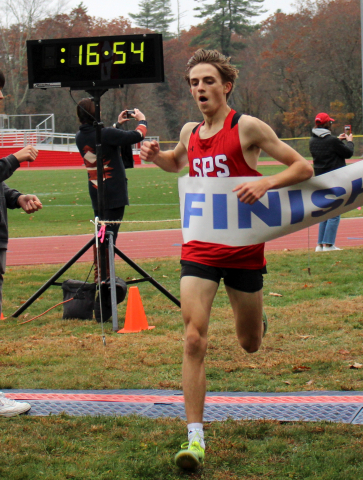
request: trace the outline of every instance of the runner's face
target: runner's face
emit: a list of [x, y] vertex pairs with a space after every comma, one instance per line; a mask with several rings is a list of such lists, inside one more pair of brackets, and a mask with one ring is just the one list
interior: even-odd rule
[[4, 98], [2, 93], [2, 89], [0, 87], [0, 100], [4, 100], [2, 99]]
[[201, 63], [190, 69], [190, 90], [201, 112], [207, 114], [212, 114], [222, 106], [226, 104], [226, 94], [230, 91], [232, 84], [228, 82], [224, 84], [217, 68], [210, 64], [205, 63]]

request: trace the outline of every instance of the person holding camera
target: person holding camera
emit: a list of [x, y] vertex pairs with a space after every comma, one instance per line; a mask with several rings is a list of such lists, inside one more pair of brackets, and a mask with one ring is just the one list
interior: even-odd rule
[[[103, 170], [105, 218], [100, 220], [104, 220], [122, 222], [125, 206], [129, 204], [125, 167], [120, 152], [122, 148], [141, 142], [147, 133], [147, 124], [144, 113], [137, 109], [133, 111], [124, 110], [119, 114], [116, 128], [110, 127], [102, 128], [101, 136], [103, 163]], [[76, 143], [79, 151], [83, 158], [88, 174], [88, 180], [89, 192], [95, 217], [99, 216], [97, 196], [97, 166], [96, 147], [95, 104], [91, 98], [83, 98], [77, 105], [77, 115], [81, 124], [76, 135]], [[139, 122], [134, 131], [127, 131], [119, 128], [132, 118]], [[103, 321], [109, 319], [112, 313], [111, 307], [104, 304], [102, 310]], [[101, 317], [99, 297], [97, 296], [95, 303], [95, 312], [96, 320], [100, 323]], [[115, 244], [120, 224], [116, 223], [107, 226], [108, 230], [113, 232]], [[98, 267], [96, 246], [94, 246], [95, 283], [98, 283]]]
[[[26, 213], [31, 214], [43, 207], [37, 196], [30, 194], [25, 195], [16, 190], [7, 186], [5, 182], [12, 175], [22, 162], [33, 162], [36, 158], [38, 154], [38, 150], [30, 145], [28, 145], [19, 151], [0, 159], [0, 314], [2, 311], [2, 288], [6, 266], [6, 257], [8, 241], [8, 232], [7, 209], [22, 208]], [[0, 391], [0, 416], [7, 417], [11, 417], [28, 411], [32, 407], [28, 402], [19, 402], [6, 398], [4, 394]], [[5, 78], [4, 74], [0, 69], [0, 101], [3, 100], [2, 90], [5, 85]]]
[[[346, 126], [345, 132], [336, 137], [332, 135], [331, 131], [334, 120], [326, 113], [322, 112], [315, 116], [315, 126], [312, 130], [313, 135], [310, 139], [309, 146], [310, 152], [313, 159], [315, 177], [346, 166], [345, 160], [351, 158], [354, 152], [353, 136], [351, 132], [350, 126]], [[319, 224], [318, 240], [315, 252], [321, 252], [342, 250], [335, 245], [337, 232], [340, 221], [340, 214]]]

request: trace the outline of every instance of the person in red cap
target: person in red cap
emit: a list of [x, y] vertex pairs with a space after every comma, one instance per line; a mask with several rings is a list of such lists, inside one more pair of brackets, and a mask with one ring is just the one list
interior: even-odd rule
[[[334, 170], [346, 166], [345, 160], [351, 158], [354, 152], [354, 146], [352, 134], [343, 133], [336, 137], [332, 135], [331, 130], [334, 119], [330, 117], [327, 113], [318, 113], [315, 119], [315, 126], [312, 130], [313, 135], [310, 139], [309, 148], [312, 156], [315, 176], [321, 175]], [[319, 224], [318, 243], [315, 250], [317, 252], [342, 250], [334, 245], [340, 220], [340, 214]]]

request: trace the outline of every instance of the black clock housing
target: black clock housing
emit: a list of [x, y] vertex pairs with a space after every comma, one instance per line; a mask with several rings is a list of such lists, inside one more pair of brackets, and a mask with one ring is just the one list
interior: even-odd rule
[[29, 88], [55, 88], [68, 87], [72, 89], [107, 88], [117, 88], [125, 84], [155, 83], [164, 81], [162, 34], [141, 34], [139, 35], [131, 35], [96, 37], [71, 38], [27, 41], [28, 69]]

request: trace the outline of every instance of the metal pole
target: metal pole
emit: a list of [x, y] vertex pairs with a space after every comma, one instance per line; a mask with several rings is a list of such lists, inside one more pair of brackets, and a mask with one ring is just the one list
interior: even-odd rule
[[362, 70], [362, 113], [361, 126], [362, 132], [363, 130], [363, 0], [360, 0], [360, 7], [361, 27], [361, 50]]
[[109, 258], [110, 280], [111, 302], [112, 315], [112, 319], [113, 331], [118, 331], [118, 326], [117, 305], [116, 288], [115, 275], [114, 252], [114, 243], [113, 232], [109, 231], [107, 236], [108, 238], [108, 248]]

